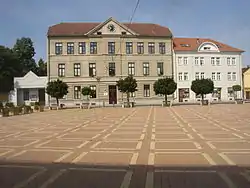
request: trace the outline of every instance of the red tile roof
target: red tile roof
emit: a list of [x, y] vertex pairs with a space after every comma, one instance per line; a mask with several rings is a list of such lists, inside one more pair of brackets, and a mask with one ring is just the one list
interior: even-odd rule
[[218, 46], [220, 51], [223, 52], [244, 52], [243, 50], [235, 48], [217, 41], [211, 39], [205, 38], [174, 38], [174, 50], [177, 51], [197, 51], [199, 46], [203, 43], [206, 42], [211, 42], [217, 45]]
[[[50, 27], [49, 28], [47, 35], [52, 37], [53, 36], [75, 36], [84, 35], [92, 29], [100, 24], [101, 23], [91, 23], [85, 22], [87, 23], [62, 23], [54, 25]], [[171, 37], [172, 35], [171, 31], [166, 27], [155, 24], [147, 23], [121, 23], [123, 24], [130, 29], [140, 35], [145, 36], [150, 36], [161, 37], [159, 36], [166, 37]]]

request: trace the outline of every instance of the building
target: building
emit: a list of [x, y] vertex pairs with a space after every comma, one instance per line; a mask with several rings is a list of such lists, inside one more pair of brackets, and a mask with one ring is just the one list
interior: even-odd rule
[[[176, 93], [176, 100], [179, 102], [195, 102], [200, 100], [202, 96], [196, 96], [196, 94], [191, 91], [191, 85], [192, 81], [196, 79], [207, 78], [211, 78], [214, 82], [215, 88], [213, 93], [206, 95], [206, 99], [208, 99], [211, 101], [228, 101], [233, 100], [232, 86], [238, 84], [242, 86], [242, 55], [243, 51], [241, 50], [216, 41], [215, 40], [200, 38], [174, 38], [174, 66], [175, 78], [177, 82], [178, 87]], [[238, 92], [238, 98], [242, 98], [241, 92]]]
[[46, 76], [44, 77], [38, 77], [34, 72], [30, 71], [23, 77], [15, 77], [14, 80], [14, 90], [10, 92], [9, 97], [9, 101], [14, 103], [16, 105], [20, 105], [24, 104], [28, 105], [32, 102], [38, 102], [42, 105], [48, 105], [48, 96], [45, 92], [45, 89], [47, 85], [48, 80]]
[[248, 66], [242, 69], [243, 81], [243, 87], [244, 95], [244, 99], [249, 100], [250, 100], [250, 67]]
[[[137, 104], [162, 103], [162, 97], [154, 95], [153, 84], [158, 78], [165, 76], [173, 77], [172, 54], [172, 44], [173, 44], [171, 31], [167, 28], [156, 24], [146, 23], [121, 23], [112, 18], [110, 18], [102, 23], [61, 23], [50, 27], [47, 34], [48, 44], [48, 77], [49, 81], [59, 78], [68, 84], [69, 88], [69, 92], [62, 101], [67, 105], [67, 103], [73, 104], [82, 101], [81, 88], [85, 86], [90, 86], [93, 91], [92, 99], [99, 103], [105, 102], [111, 104], [117, 104], [123, 100], [123, 95], [118, 90], [116, 86], [116, 81], [121, 78], [124, 78], [132, 74], [137, 81], [138, 87], [138, 91], [132, 94]], [[51, 103], [55, 100], [52, 98]]]

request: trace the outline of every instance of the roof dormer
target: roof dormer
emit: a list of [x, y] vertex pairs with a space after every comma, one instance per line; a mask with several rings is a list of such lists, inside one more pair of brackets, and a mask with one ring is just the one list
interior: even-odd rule
[[215, 44], [211, 42], [204, 42], [199, 46], [197, 51], [200, 52], [220, 52], [219, 47]]

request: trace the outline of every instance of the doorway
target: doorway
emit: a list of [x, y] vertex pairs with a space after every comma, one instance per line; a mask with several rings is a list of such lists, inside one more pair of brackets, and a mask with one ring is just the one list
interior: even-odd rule
[[45, 89], [38, 89], [39, 101], [40, 105], [45, 105]]
[[117, 90], [116, 85], [109, 85], [109, 104], [117, 104]]
[[246, 99], [250, 99], [250, 91], [246, 91]]

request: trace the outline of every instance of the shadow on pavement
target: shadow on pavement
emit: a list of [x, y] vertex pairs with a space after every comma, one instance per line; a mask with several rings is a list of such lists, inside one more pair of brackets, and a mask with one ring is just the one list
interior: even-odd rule
[[250, 188], [250, 167], [226, 166], [197, 167], [191, 166], [156, 166], [139, 165], [129, 166], [103, 165], [77, 164], [65, 163], [31, 163], [12, 161], [0, 161], [0, 188], [19, 188], [23, 187], [28, 188], [81, 188], [160, 188], [239, 188]]

